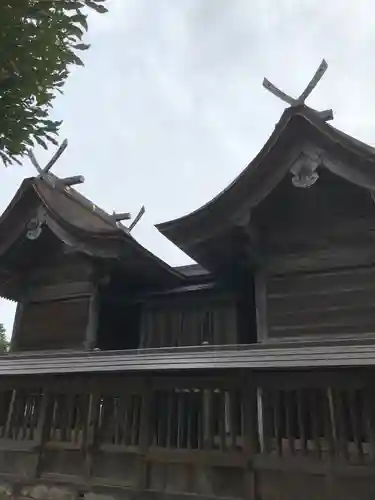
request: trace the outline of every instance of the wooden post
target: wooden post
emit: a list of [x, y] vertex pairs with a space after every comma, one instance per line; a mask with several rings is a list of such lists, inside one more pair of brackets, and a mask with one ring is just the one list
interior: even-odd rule
[[256, 272], [254, 281], [255, 291], [256, 318], [257, 328], [257, 338], [258, 342], [265, 342], [268, 338], [267, 311], [267, 299], [266, 276], [264, 269], [258, 269]]
[[13, 389], [8, 411], [5, 427], [4, 432], [4, 438], [11, 438], [10, 433], [14, 416], [17, 394], [17, 390]]
[[243, 382], [243, 411], [244, 427], [243, 431], [244, 435], [244, 451], [246, 459], [245, 480], [245, 498], [252, 500], [256, 500], [258, 496], [256, 477], [256, 471], [254, 467], [254, 457], [258, 451], [259, 446], [258, 439], [258, 421], [257, 408], [258, 404], [257, 397], [257, 387], [254, 379], [250, 376], [245, 376]]
[[85, 473], [87, 481], [91, 476], [94, 463], [94, 455], [96, 451], [97, 447], [97, 441], [96, 437], [100, 404], [100, 394], [96, 391], [89, 394], [88, 408], [87, 419], [84, 431], [83, 444], [85, 456]]
[[143, 490], [147, 488], [147, 477], [148, 473], [147, 468], [147, 452], [151, 442], [151, 427], [153, 406], [152, 401], [153, 389], [152, 384], [150, 379], [146, 378], [144, 382], [142, 393], [142, 399], [139, 434], [139, 449], [140, 451], [138, 473], [138, 490]]
[[24, 303], [22, 302], [18, 302], [17, 305], [13, 327], [10, 345], [10, 350], [11, 352], [17, 350], [17, 342], [19, 335], [22, 317], [22, 315], [24, 308]]
[[213, 395], [214, 389], [211, 388], [203, 390], [203, 443], [204, 449], [208, 450], [212, 450], [214, 446], [214, 439], [213, 416]]
[[98, 320], [98, 292], [96, 288], [90, 297], [89, 304], [88, 321], [87, 325], [84, 345], [87, 350], [90, 350], [96, 347], [97, 340]]
[[364, 403], [365, 413], [366, 427], [367, 433], [369, 437], [370, 447], [370, 454], [372, 465], [375, 461], [375, 414], [374, 395], [373, 386], [366, 386], [364, 389]]
[[50, 393], [44, 390], [42, 396], [41, 406], [38, 423], [37, 430], [38, 448], [38, 456], [35, 474], [36, 477], [40, 477], [42, 472], [43, 462], [43, 457], [44, 453], [45, 445], [48, 439], [48, 435], [50, 420], [50, 413], [51, 397]]

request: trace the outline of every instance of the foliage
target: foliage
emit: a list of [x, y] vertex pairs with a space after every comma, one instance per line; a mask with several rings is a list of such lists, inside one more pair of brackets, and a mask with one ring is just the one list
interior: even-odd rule
[[0, 323], [0, 353], [8, 351], [9, 345], [9, 343], [6, 337], [6, 332], [4, 327], [3, 324]]
[[6, 166], [15, 161], [19, 163], [19, 158], [31, 147], [37, 144], [47, 148], [47, 141], [57, 144], [55, 137], [62, 122], [49, 120], [49, 111], [57, 91], [61, 92], [69, 74], [69, 69], [74, 65], [83, 66], [82, 61], [77, 54], [90, 46], [81, 41], [87, 28], [87, 8], [100, 13], [108, 12], [103, 4], [104, 0], [0, 0], [0, 157]]

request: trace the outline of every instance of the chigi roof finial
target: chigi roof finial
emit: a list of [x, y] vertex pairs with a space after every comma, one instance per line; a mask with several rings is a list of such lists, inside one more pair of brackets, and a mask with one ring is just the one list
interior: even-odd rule
[[[143, 205], [137, 215], [132, 222], [129, 227], [123, 226], [120, 221], [132, 219], [131, 213], [117, 213], [115, 212], [111, 215], [106, 212], [81, 195], [76, 191], [69, 188], [78, 184], [82, 184], [85, 180], [82, 175], [60, 178], [50, 172], [50, 170], [66, 149], [69, 143], [66, 138], [59, 147], [49, 162], [42, 168], [31, 150], [28, 151], [28, 155], [38, 174], [37, 178], [43, 179], [50, 187], [55, 188], [59, 186], [64, 188], [70, 195], [74, 194], [76, 201], [78, 196], [79, 203], [98, 215], [101, 218], [115, 226], [129, 233], [132, 231], [145, 213], [145, 208]], [[43, 217], [38, 216], [30, 222], [30, 229], [27, 237], [30, 239], [35, 239], [39, 236], [43, 222]]]
[[[268, 80], [269, 79], [264, 78], [263, 82], [263, 86], [269, 91], [279, 98], [293, 107], [299, 106], [304, 104], [307, 98], [311, 93], [323, 76], [326, 71], [328, 67], [327, 62], [323, 59], [319, 67], [315, 73], [313, 77], [305, 89], [297, 99], [293, 98], [279, 89]], [[325, 121], [332, 120], [333, 118], [333, 112], [331, 109], [322, 111], [317, 111], [312, 109], [319, 117]]]
[[72, 176], [73, 177], [60, 178], [50, 175], [49, 173], [52, 167], [64, 152], [68, 145], [67, 139], [65, 139], [60, 146], [49, 162], [42, 168], [36, 159], [34, 153], [30, 150], [28, 151], [28, 155], [33, 165], [38, 173], [38, 178], [41, 178], [53, 187], [55, 187], [56, 182], [57, 182], [65, 186], [71, 186], [83, 183], [85, 179], [82, 175]]

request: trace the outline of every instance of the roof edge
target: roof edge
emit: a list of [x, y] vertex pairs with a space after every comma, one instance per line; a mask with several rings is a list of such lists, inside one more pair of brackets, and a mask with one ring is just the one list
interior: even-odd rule
[[[303, 120], [317, 131], [326, 142], [331, 142], [332, 147], [339, 146], [358, 158], [358, 163], [370, 161], [375, 167], [375, 149], [368, 145], [351, 137], [330, 125], [320, 118], [310, 109], [305, 106], [289, 107], [284, 111], [274, 130], [261, 150], [237, 177], [223, 190], [208, 202], [192, 212], [181, 217], [157, 224], [156, 227], [163, 235], [186, 251], [186, 244], [194, 244], [194, 235], [200, 233], [198, 226], [205, 220], [205, 226], [212, 227], [215, 217], [222, 207], [232, 198], [236, 200], [236, 205], [241, 204], [239, 193], [250, 198], [252, 187], [257, 188], [267, 185], [264, 189], [261, 196], [254, 196], [253, 207], [269, 194], [282, 178], [286, 172], [282, 172], [278, 175], [279, 170], [284, 168], [282, 160], [277, 168], [261, 168], [273, 149], [289, 130], [292, 121]], [[366, 182], [366, 175], [348, 175], [348, 171], [340, 173], [340, 167], [335, 169], [334, 173], [356, 184], [369, 189], [370, 184], [375, 186], [375, 177], [370, 182]], [[268, 180], [272, 175], [275, 179], [272, 183]], [[246, 185], [246, 189], [240, 189], [241, 185]], [[233, 212], [227, 218], [233, 217]], [[225, 225], [223, 220], [221, 225]]]

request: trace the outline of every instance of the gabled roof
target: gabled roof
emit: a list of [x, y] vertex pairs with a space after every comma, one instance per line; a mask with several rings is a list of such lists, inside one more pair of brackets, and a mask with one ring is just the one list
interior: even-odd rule
[[305, 106], [296, 106], [285, 110], [269, 139], [259, 153], [233, 182], [208, 203], [189, 214], [177, 219], [162, 223], [156, 226], [160, 232], [194, 259], [207, 266], [207, 261], [200, 259], [202, 245], [214, 239], [218, 242], [221, 235], [235, 227], [241, 219], [270, 194], [290, 170], [293, 163], [306, 145], [317, 149], [322, 155], [322, 166], [330, 170], [337, 175], [368, 190], [375, 190], [375, 149], [351, 137], [328, 124], [309, 108]]
[[120, 268], [128, 269], [135, 275], [139, 272], [162, 281], [165, 279], [169, 285], [177, 285], [184, 280], [184, 276], [147, 250], [133, 238], [127, 228], [118, 226], [113, 218], [71, 187], [68, 188], [58, 183], [53, 187], [41, 178], [28, 178], [23, 181], [16, 194], [0, 218], [0, 259], [12, 248], [14, 243], [25, 237], [28, 222], [38, 213], [38, 209], [42, 208], [44, 212], [44, 225], [48, 227], [53, 234], [64, 243], [78, 251], [93, 257], [106, 258], [115, 260]]

